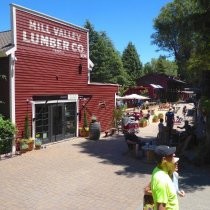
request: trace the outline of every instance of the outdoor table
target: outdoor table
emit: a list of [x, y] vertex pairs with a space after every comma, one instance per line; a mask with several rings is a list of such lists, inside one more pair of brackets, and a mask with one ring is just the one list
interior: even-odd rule
[[149, 145], [149, 143], [147, 143], [147, 144], [142, 147], [142, 148], [146, 153], [146, 159], [148, 163], [150, 163], [154, 162], [155, 158], [155, 153], [154, 153], [156, 146], [157, 145]]

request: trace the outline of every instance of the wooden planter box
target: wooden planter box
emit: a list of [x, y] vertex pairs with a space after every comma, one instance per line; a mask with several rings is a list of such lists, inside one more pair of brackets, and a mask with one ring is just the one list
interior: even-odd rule
[[159, 115], [158, 113], [158, 118], [161, 119], [162, 117], [162, 120], [164, 116], [161, 112]]
[[41, 149], [41, 145], [35, 145], [35, 149], [37, 150]]
[[88, 137], [89, 135], [89, 129], [88, 131], [83, 128], [79, 128], [79, 136], [82, 137]]
[[154, 123], [158, 122], [159, 119], [154, 118], [156, 119], [152, 119], [153, 124]]
[[34, 148], [34, 142], [30, 142], [29, 144], [28, 142], [28, 151], [32, 151]]
[[147, 126], [147, 122], [145, 121], [141, 122], [139, 122], [139, 127], [146, 127]]

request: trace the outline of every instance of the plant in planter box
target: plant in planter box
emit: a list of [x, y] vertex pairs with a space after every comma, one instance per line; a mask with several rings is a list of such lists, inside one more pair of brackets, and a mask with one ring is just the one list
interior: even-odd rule
[[34, 146], [34, 139], [30, 137], [30, 132], [29, 121], [28, 112], [25, 117], [24, 130], [24, 138], [20, 140], [19, 139], [20, 145], [20, 151], [22, 148], [26, 149], [26, 145], [25, 147], [26, 143], [28, 146], [28, 151], [29, 151], [33, 150]]
[[42, 144], [42, 140], [40, 138], [36, 138], [35, 141], [35, 147], [36, 149], [40, 149]]
[[18, 141], [21, 153], [24, 153], [29, 150], [29, 146], [27, 142], [28, 142], [28, 139], [19, 139]]
[[24, 149], [25, 151], [27, 148], [27, 151], [32, 151], [34, 147], [34, 139], [32, 138], [27, 139], [23, 138], [25, 139], [21, 139], [19, 140], [20, 146], [20, 150]]
[[159, 113], [158, 115], [158, 119], [163, 119], [164, 116], [163, 113]]
[[158, 122], [158, 116], [156, 115], [154, 115], [152, 119], [152, 122]]
[[86, 107], [84, 110], [83, 122], [83, 126], [84, 127], [80, 128], [79, 129], [80, 136], [84, 137], [88, 137], [89, 135], [89, 128], [87, 116]]
[[140, 119], [139, 124], [140, 127], [146, 127], [147, 125], [147, 120], [145, 118], [141, 118], [143, 119]]

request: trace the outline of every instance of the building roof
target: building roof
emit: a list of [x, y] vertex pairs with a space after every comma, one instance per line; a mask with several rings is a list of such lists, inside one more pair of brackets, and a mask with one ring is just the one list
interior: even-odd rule
[[164, 88], [160, 85], [152, 84], [149, 85], [152, 86], [154, 88]]
[[0, 32], [0, 57], [5, 56], [6, 56], [10, 53], [7, 52], [15, 46], [12, 43], [12, 34], [11, 30], [7, 31]]

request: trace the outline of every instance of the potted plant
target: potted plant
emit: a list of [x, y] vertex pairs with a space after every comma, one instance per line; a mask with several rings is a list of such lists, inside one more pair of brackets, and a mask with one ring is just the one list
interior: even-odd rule
[[147, 120], [145, 118], [141, 118], [143, 119], [140, 119], [139, 124], [140, 127], [146, 127], [147, 125]]
[[158, 120], [159, 120], [157, 115], [154, 115], [152, 119], [152, 122], [158, 122]]
[[30, 138], [30, 132], [29, 123], [28, 112], [25, 117], [24, 130], [24, 137], [22, 139], [18, 140], [20, 147], [20, 151], [23, 153], [27, 151], [32, 151], [34, 148], [34, 140], [31, 136]]
[[42, 140], [40, 138], [36, 138], [35, 141], [35, 149], [40, 149], [42, 144]]
[[20, 141], [19, 139], [20, 151], [21, 153], [25, 153], [25, 152], [29, 151], [29, 149], [28, 151], [29, 147], [27, 143], [27, 139], [21, 139]]
[[28, 138], [25, 138], [18, 140], [18, 142], [20, 146], [20, 151], [25, 153], [27, 151], [32, 151], [34, 147], [34, 140], [35, 139], [31, 138], [26, 139]]
[[86, 107], [84, 110], [83, 123], [83, 127], [81, 128], [79, 128], [79, 133], [81, 137], [88, 137], [89, 135], [89, 128], [87, 116]]
[[163, 113], [159, 113], [158, 115], [158, 119], [161, 119], [162, 117], [162, 120], [164, 116]]
[[118, 107], [114, 109], [113, 112], [112, 121], [111, 125], [113, 128], [117, 128], [118, 130], [118, 127], [119, 123], [123, 116], [124, 112], [124, 111], [123, 107]]

